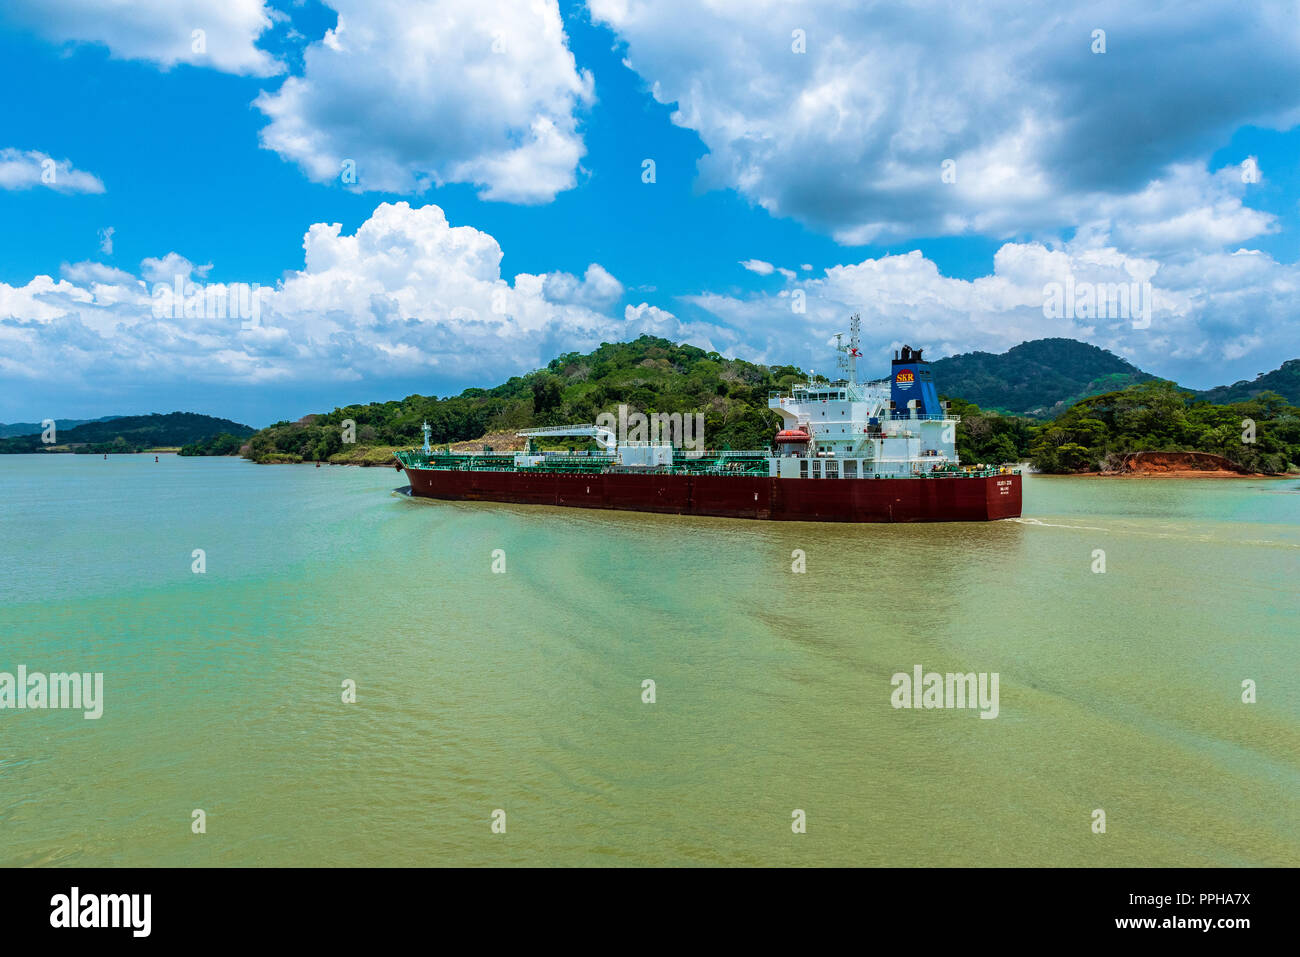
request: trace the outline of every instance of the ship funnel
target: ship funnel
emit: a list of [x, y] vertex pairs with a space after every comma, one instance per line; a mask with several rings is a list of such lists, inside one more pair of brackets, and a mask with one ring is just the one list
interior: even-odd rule
[[901, 351], [896, 351], [891, 370], [891, 398], [894, 411], [893, 416], [897, 418], [939, 415], [943, 413], [933, 382], [928, 362], [922, 359], [922, 349], [913, 350], [909, 345], [904, 345]]

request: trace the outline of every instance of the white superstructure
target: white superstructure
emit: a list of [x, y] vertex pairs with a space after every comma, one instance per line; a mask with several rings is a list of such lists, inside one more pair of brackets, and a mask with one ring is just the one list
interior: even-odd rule
[[782, 418], [782, 429], [776, 438], [776, 456], [770, 461], [769, 475], [786, 478], [827, 478], [894, 477], [928, 473], [959, 465], [955, 445], [958, 418], [949, 414], [946, 403], [940, 403], [919, 354], [904, 346], [901, 358], [896, 355], [892, 377], [863, 383], [857, 382], [858, 316], [853, 317], [849, 345], [839, 344], [841, 378], [833, 381], [816, 379], [794, 386], [789, 395], [772, 394], [768, 406]]

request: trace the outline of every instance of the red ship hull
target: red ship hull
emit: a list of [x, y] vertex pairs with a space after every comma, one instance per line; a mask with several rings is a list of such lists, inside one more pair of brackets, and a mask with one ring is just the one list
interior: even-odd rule
[[786, 479], [752, 476], [610, 473], [583, 475], [502, 471], [406, 468], [412, 495], [450, 500], [481, 501], [639, 511], [689, 515], [793, 521], [858, 522], [987, 521], [1021, 516], [1022, 487], [1020, 474], [942, 478], [818, 479]]

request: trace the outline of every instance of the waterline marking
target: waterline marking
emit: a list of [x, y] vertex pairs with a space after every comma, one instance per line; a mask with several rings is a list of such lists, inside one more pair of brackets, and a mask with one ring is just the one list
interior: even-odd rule
[[16, 674], [0, 671], [0, 710], [83, 710], [85, 720], [97, 720], [103, 715], [103, 673], [28, 673], [26, 665], [19, 665]]

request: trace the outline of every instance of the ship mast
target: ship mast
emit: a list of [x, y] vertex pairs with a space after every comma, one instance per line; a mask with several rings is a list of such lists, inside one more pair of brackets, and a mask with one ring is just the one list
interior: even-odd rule
[[851, 318], [850, 325], [849, 341], [846, 347], [843, 342], [843, 334], [835, 334], [836, 341], [837, 361], [841, 377], [852, 385], [858, 385], [857, 370], [857, 359], [860, 355], [860, 315], [855, 313]]

